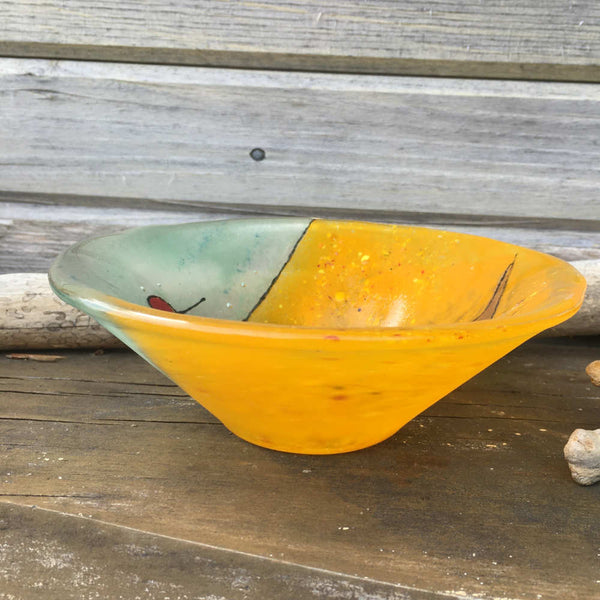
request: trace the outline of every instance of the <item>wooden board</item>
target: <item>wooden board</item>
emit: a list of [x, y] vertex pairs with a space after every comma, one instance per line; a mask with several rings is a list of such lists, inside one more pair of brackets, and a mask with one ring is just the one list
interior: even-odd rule
[[[160, 591], [181, 584], [180, 592], [241, 598], [232, 581], [235, 568], [247, 578], [246, 598], [264, 598], [274, 581], [289, 581], [292, 597], [310, 597], [303, 585], [317, 597], [338, 598], [357, 597], [422, 599], [420, 590], [445, 597], [565, 600], [596, 597], [600, 591], [598, 573], [600, 486], [581, 488], [572, 482], [561, 450], [574, 427], [598, 427], [600, 389], [592, 386], [584, 372], [585, 364], [598, 357], [598, 339], [573, 341], [529, 343], [432, 407], [386, 442], [362, 452], [322, 457], [282, 454], [251, 446], [228, 433], [214, 418], [134, 355], [117, 351], [103, 354], [67, 353], [61, 362], [47, 363], [0, 360], [0, 443], [4, 457], [0, 482], [1, 499], [9, 504], [0, 515], [13, 555], [0, 545], [0, 572], [12, 589], [33, 589], [54, 564], [51, 580], [56, 597], [78, 577], [83, 590], [115, 587], [114, 571], [121, 571], [128, 587], [151, 576]], [[187, 573], [193, 556], [198, 568], [197, 588]], [[61, 513], [22, 510], [31, 505]], [[20, 580], [11, 575], [21, 566]], [[262, 589], [256, 576], [265, 576]]]
[[312, 600], [350, 597], [373, 600], [446, 600], [458, 597], [430, 593], [397, 585], [290, 564], [271, 558], [265, 558], [170, 538], [45, 509], [25, 507], [0, 503], [0, 529], [2, 536], [0, 547], [0, 598], [33, 600], [80, 600], [84, 597], [120, 598], [154, 600], [218, 599], [223, 600]]
[[[64, 204], [65, 197], [39, 196], [35, 197], [13, 194], [0, 201], [0, 273], [46, 272], [60, 251], [87, 237], [112, 233], [136, 225], [167, 224], [226, 218], [243, 218], [282, 215], [314, 216], [316, 211], [311, 208], [288, 210], [284, 207], [249, 207], [244, 211], [223, 206], [214, 209], [186, 207], [166, 207], [151, 201], [143, 203], [117, 199], [111, 201], [89, 198], [71, 198], [71, 204]], [[550, 222], [545, 219], [517, 219], [486, 223], [470, 218], [459, 218], [443, 215], [416, 215], [330, 209], [317, 212], [322, 217], [361, 219], [389, 222], [409, 223], [481, 235], [525, 246], [555, 255], [566, 260], [600, 259], [600, 225], [593, 222], [579, 223], [558, 220]]]
[[[598, 221], [600, 210], [596, 194], [600, 186], [600, 88], [591, 85], [261, 72], [140, 65], [3, 59], [0, 63], [0, 132], [6, 143], [0, 144], [0, 191], [99, 198], [132, 198], [242, 211], [254, 207], [317, 211], [336, 209], [379, 211], [387, 215], [442, 215], [494, 225], [510, 218], [568, 219], [576, 229], [582, 221]], [[263, 161], [254, 161], [249, 154], [257, 146], [267, 153]]]
[[311, 0], [296, 2], [273, 0], [250, 2], [175, 0], [168, 3], [152, 0], [141, 3], [130, 0], [102, 0], [92, 3], [85, 0], [71, 0], [57, 4], [33, 0], [1, 0], [0, 5], [0, 51], [3, 55], [239, 67], [375, 73], [600, 81], [600, 6], [593, 0], [567, 2], [560, 0], [507, 1], [445, 0], [395, 2], [388, 0], [343, 0], [329, 4]]

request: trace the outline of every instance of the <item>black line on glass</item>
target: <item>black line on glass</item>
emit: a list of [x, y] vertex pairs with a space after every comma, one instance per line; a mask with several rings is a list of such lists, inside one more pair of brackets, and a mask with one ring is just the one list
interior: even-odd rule
[[294, 254], [298, 246], [305, 236], [310, 227], [315, 220], [316, 219], [311, 219], [306, 227], [297, 240], [279, 271], [273, 279], [270, 284], [254, 306], [243, 320], [243, 321], [247, 321], [261, 304], [267, 296], [277, 281]]
[[199, 301], [195, 303], [186, 309], [185, 310], [177, 311], [178, 312], [181, 314], [184, 314], [188, 312], [202, 303], [206, 301], [206, 297], [202, 297]]

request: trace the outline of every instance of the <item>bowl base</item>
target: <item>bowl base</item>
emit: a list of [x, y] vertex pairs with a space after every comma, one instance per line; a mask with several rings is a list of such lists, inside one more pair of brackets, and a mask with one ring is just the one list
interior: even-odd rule
[[276, 441], [259, 436], [236, 431], [228, 427], [229, 431], [244, 441], [253, 445], [275, 451], [293, 454], [316, 455], [329, 455], [349, 453], [365, 449], [380, 443], [388, 439], [397, 433], [400, 428], [397, 428], [385, 435], [372, 438], [357, 440], [349, 440], [345, 443], [339, 440], [329, 443], [324, 440], [318, 444], [292, 444]]

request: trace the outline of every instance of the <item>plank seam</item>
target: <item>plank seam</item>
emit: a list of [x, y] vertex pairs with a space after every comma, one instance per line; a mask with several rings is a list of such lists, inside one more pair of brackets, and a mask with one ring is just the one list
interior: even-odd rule
[[[31, 506], [31, 508], [67, 518], [90, 522], [119, 530], [128, 531], [140, 534], [186, 544], [200, 548], [255, 560], [271, 564], [303, 569], [308, 572], [318, 573], [334, 577], [342, 578], [359, 583], [368, 583], [385, 586], [394, 590], [429, 594], [432, 598], [436, 597], [453, 600], [465, 600], [464, 594], [458, 594], [432, 591], [414, 587], [401, 585], [386, 581], [339, 572], [299, 563], [223, 547], [140, 529], [125, 525], [112, 523], [101, 519], [61, 511], [44, 507]], [[1, 500], [2, 503], [20, 507], [24, 505], [14, 502]]]
[[364, 75], [415, 76], [431, 78], [473, 78], [491, 80], [541, 81], [550, 82], [595, 83], [600, 81], [600, 65], [582, 61], [574, 61], [570, 63], [550, 62], [537, 62], [431, 59], [400, 57], [355, 56], [269, 52], [158, 48], [154, 47], [111, 46], [25, 42], [0, 41], [0, 57], [52, 60], [75, 60], [86, 62], [149, 64], [188, 67], [201, 67], [255, 71], [259, 70], [313, 73], [326, 73]]

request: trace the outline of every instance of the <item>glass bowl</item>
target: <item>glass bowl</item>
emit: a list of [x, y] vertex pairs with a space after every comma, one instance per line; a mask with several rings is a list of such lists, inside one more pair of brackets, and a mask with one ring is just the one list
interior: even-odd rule
[[50, 270], [50, 283], [58, 296], [90, 315], [186, 391], [240, 437], [257, 445], [288, 452], [324, 454], [357, 450], [385, 440], [422, 411], [530, 337], [573, 316], [583, 301], [586, 280], [569, 264], [542, 253], [482, 237], [418, 227], [360, 222], [280, 218], [215, 221], [180, 225], [143, 227], [80, 242], [60, 255]]

